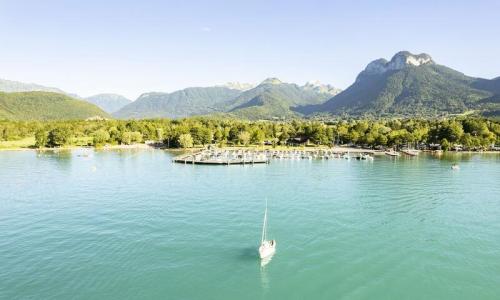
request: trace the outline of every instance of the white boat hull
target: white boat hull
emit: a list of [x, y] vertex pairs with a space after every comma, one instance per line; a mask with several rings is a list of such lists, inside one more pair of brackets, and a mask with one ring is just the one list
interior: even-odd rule
[[401, 155], [397, 152], [385, 152], [385, 155], [396, 157], [400, 156]]
[[261, 259], [266, 258], [271, 256], [275, 253], [276, 249], [276, 243], [273, 239], [272, 241], [264, 241], [259, 248], [259, 254]]

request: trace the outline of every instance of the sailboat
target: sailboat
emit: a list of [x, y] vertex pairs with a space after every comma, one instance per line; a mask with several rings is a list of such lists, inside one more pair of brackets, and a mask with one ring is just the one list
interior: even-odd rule
[[266, 207], [264, 216], [263, 227], [262, 231], [261, 244], [259, 248], [259, 254], [261, 259], [267, 258], [271, 256], [275, 253], [276, 249], [276, 241], [274, 240], [267, 240], [267, 200], [266, 203]]

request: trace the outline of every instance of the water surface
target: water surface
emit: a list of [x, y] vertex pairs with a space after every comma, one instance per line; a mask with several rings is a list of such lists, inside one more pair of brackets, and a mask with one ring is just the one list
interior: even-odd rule
[[[159, 150], [91, 151], [55, 152], [0, 151], [0, 299], [304, 299], [498, 299], [500, 295], [500, 155], [446, 155], [439, 159], [425, 155], [415, 158], [399, 158], [377, 157], [374, 162], [337, 160], [319, 161], [274, 161], [269, 165], [241, 166], [198, 166], [171, 163], [172, 154]], [[277, 240], [277, 252], [270, 263], [262, 268], [257, 252], [266, 197], [269, 203], [269, 236]], [[460, 163], [460, 171], [452, 171], [450, 167], [453, 162]]]

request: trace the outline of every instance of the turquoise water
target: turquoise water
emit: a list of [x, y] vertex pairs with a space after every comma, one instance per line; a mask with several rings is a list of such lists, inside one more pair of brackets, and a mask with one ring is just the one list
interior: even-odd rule
[[[423, 155], [417, 158], [399, 158], [377, 157], [374, 162], [337, 160], [321, 161], [274, 161], [269, 165], [241, 166], [196, 166], [171, 163], [171, 154], [162, 150], [88, 151], [89, 157], [77, 156], [84, 151], [38, 154], [34, 152], [0, 152], [0, 299], [327, 299], [498, 299], [500, 295], [500, 155], [445, 155], [441, 159]], [[261, 267], [257, 251], [266, 196], [269, 203], [269, 236], [277, 240], [277, 253], [267, 266]], [[452, 162], [459, 162], [461, 169], [455, 172], [450, 169]]]

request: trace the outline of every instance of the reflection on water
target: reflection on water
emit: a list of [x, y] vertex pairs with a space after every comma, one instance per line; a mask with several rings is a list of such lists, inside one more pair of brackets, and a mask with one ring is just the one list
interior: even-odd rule
[[73, 155], [71, 150], [64, 149], [62, 150], [57, 149], [55, 150], [37, 150], [36, 152], [37, 158], [42, 159], [48, 160], [55, 163], [56, 164], [60, 167], [67, 169], [69, 169], [71, 165], [72, 155]]
[[272, 258], [274, 255], [274, 253], [266, 257], [262, 258], [260, 264], [263, 269], [267, 264], [269, 264], [272, 259]]
[[264, 291], [266, 291], [268, 290], [270, 286], [269, 287], [270, 282], [269, 277], [267, 271], [266, 265], [270, 262], [271, 258], [270, 256], [269, 258], [265, 258], [261, 260], [260, 265], [260, 272], [261, 282], [261, 286]]

